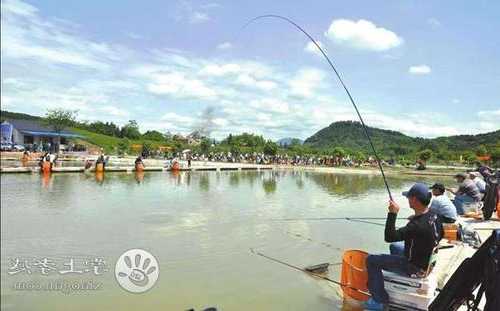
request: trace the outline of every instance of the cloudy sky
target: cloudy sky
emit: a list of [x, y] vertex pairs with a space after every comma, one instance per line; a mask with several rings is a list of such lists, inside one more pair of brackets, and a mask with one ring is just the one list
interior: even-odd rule
[[79, 119], [110, 121], [122, 124], [133, 118], [138, 121], [143, 131], [151, 129], [188, 133], [198, 124], [203, 111], [209, 107], [214, 112], [214, 137], [221, 138], [229, 133], [254, 132], [273, 139], [292, 137], [306, 138], [333, 121], [355, 119], [354, 111], [327, 64], [301, 33], [279, 20], [262, 20], [242, 29], [246, 21], [258, 15], [273, 13], [291, 17], [313, 35], [337, 65], [369, 125], [401, 131], [409, 135], [429, 137], [490, 131], [500, 129], [500, 1], [421, 1], [405, 0], [383, 1], [193, 1], [166, 1], [156, 0], [134, 1], [111, 0], [103, 1], [36, 1], [2, 0], [1, 19], [1, 92], [2, 109], [41, 115], [49, 108], [79, 109]]

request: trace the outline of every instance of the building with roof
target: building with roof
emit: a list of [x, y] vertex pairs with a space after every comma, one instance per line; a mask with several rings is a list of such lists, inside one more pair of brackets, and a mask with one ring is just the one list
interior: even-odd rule
[[27, 146], [28, 145], [33, 145], [40, 146], [45, 145], [54, 146], [62, 144], [66, 144], [68, 139], [83, 137], [70, 131], [62, 131], [58, 133], [49, 127], [42, 124], [40, 121], [34, 120], [8, 119], [1, 123], [1, 144], [15, 144]]

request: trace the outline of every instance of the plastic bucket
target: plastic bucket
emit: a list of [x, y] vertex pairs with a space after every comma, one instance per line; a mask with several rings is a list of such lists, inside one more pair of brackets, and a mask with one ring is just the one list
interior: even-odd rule
[[180, 168], [179, 162], [174, 162], [172, 165], [171, 169], [174, 170], [179, 170]]
[[360, 250], [348, 250], [344, 252], [342, 259], [341, 282], [344, 286], [341, 286], [344, 295], [360, 301], [365, 301], [369, 299], [367, 284], [368, 280], [368, 273], [366, 267], [366, 258], [369, 254]]
[[50, 173], [51, 171], [51, 163], [48, 161], [43, 161], [42, 164], [42, 172], [45, 173]]
[[454, 224], [443, 224], [444, 235], [443, 237], [451, 241], [456, 241], [459, 239], [458, 236], [458, 225]]
[[96, 166], [95, 171], [98, 172], [103, 172], [104, 170], [104, 164], [102, 163], [97, 163]]
[[138, 172], [140, 172], [144, 171], [144, 165], [141, 163], [137, 163], [135, 166], [135, 170]]

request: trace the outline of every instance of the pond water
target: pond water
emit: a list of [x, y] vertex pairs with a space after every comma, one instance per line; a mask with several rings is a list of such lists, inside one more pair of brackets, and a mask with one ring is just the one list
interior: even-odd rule
[[[43, 177], [37, 174], [1, 175], [1, 310], [186, 310], [192, 308], [196, 310], [214, 306], [221, 310], [345, 310], [336, 289], [327, 283], [251, 253], [250, 248], [300, 267], [323, 262], [338, 263], [343, 249], [362, 249], [372, 252], [386, 252], [387, 246], [383, 241], [383, 226], [344, 220], [316, 220], [312, 218], [349, 217], [386, 217], [387, 195], [380, 176], [342, 175], [297, 171], [247, 172], [185, 172], [177, 174], [158, 172], [137, 175], [133, 173], [79, 174], [55, 174]], [[130, 293], [121, 288], [115, 280], [115, 263], [122, 253], [132, 248], [141, 248], [153, 254], [159, 263], [159, 277], [153, 289], [140, 294]], [[411, 214], [400, 192], [411, 185], [416, 179], [390, 178], [389, 182], [397, 200], [404, 206], [401, 217]], [[65, 291], [53, 290], [62, 285], [52, 285], [52, 290], [33, 290], [33, 286], [49, 284], [75, 284], [95, 284], [100, 289]], [[331, 266], [330, 277], [339, 279], [339, 266]], [[105, 265], [91, 265], [94, 259], [105, 260]], [[21, 268], [27, 265], [31, 273]], [[46, 269], [47, 261], [54, 264]], [[384, 220], [371, 220], [383, 224]]]

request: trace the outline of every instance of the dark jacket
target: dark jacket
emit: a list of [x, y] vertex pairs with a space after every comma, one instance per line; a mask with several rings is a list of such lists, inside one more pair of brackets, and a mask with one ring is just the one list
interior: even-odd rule
[[436, 214], [429, 211], [427, 213], [412, 217], [406, 226], [403, 227], [396, 230], [395, 225], [397, 214], [389, 213], [387, 217], [385, 231], [385, 241], [388, 242], [405, 241], [404, 255], [410, 263], [421, 269], [427, 269], [432, 252], [439, 242], [443, 235], [443, 230], [441, 222]]

